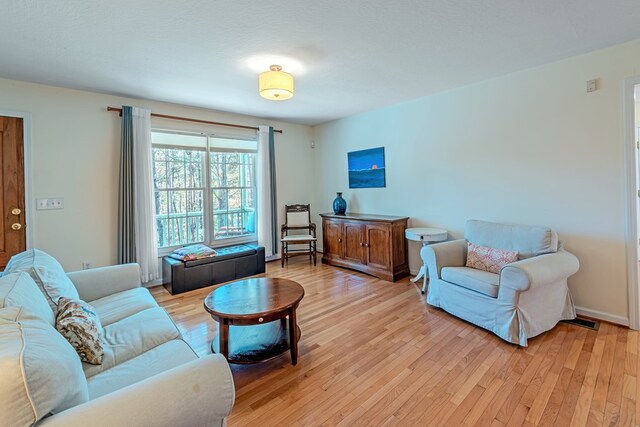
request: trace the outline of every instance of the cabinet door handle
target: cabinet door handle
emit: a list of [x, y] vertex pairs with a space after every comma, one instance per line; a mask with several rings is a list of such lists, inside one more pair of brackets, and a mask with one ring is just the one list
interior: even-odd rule
[[342, 239], [340, 237], [338, 240], [339, 243], [342, 243]]

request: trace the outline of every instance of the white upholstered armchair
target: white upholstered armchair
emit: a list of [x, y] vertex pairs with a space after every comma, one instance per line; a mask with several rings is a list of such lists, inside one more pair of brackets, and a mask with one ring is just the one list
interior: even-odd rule
[[[576, 273], [579, 267], [578, 259], [572, 254], [563, 250], [554, 231], [549, 228], [502, 224], [473, 220], [468, 220], [465, 226], [464, 239], [430, 245], [422, 248], [421, 255], [428, 268], [430, 279], [427, 302], [469, 322], [491, 331], [506, 341], [527, 347], [527, 339], [552, 329], [560, 320], [575, 319], [575, 310], [567, 284], [567, 278]], [[508, 251], [517, 251], [517, 261], [504, 265], [497, 274], [466, 266], [468, 243]]]

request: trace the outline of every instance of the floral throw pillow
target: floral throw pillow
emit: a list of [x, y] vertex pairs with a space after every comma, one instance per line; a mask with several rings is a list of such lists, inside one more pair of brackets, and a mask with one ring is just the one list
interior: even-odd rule
[[98, 365], [102, 363], [104, 354], [102, 341], [103, 335], [103, 329], [95, 310], [91, 305], [81, 300], [61, 297], [58, 303], [58, 311], [56, 319], [56, 329], [63, 335], [76, 351], [83, 362]]
[[466, 266], [468, 267], [499, 274], [502, 267], [503, 267], [507, 264], [517, 261], [518, 256], [518, 252], [492, 248], [481, 246], [468, 242], [468, 248]]

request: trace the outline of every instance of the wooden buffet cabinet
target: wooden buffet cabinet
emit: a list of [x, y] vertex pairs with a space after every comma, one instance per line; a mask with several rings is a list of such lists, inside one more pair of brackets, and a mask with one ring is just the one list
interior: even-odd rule
[[323, 248], [322, 263], [349, 268], [366, 273], [385, 280], [394, 281], [409, 275], [407, 248], [407, 242], [405, 238], [405, 230], [407, 226], [408, 217], [400, 217], [351, 213], [340, 215], [328, 213], [322, 214]]

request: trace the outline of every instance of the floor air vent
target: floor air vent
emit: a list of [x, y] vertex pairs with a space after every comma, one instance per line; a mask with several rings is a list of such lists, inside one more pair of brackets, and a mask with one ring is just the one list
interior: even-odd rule
[[572, 320], [565, 320], [564, 322], [568, 323], [594, 330], [599, 330], [600, 323], [597, 321], [581, 318], [576, 318]]

